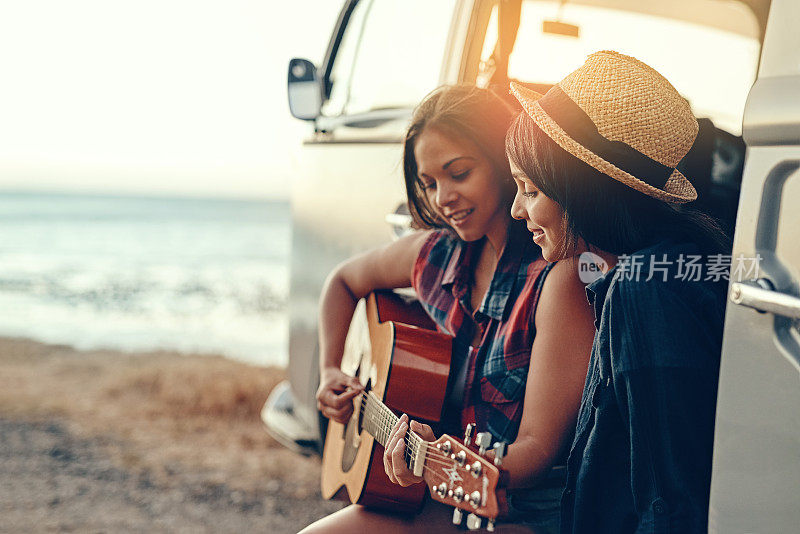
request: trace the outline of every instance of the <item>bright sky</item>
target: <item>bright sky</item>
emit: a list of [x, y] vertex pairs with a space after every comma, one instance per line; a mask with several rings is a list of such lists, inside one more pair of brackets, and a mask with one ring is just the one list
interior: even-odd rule
[[286, 71], [289, 58], [298, 56], [320, 63], [342, 2], [337, 0], [141, 0], [124, 2], [119, 0], [0, 0], [0, 186], [0, 190], [19, 189], [271, 197], [288, 195], [297, 148], [309, 126], [290, 117], [286, 97]]
[[[0, 190], [23, 189], [123, 193], [287, 197], [302, 141], [310, 126], [289, 116], [286, 92], [286, 68], [290, 57], [304, 57], [320, 64], [343, 0], [0, 0]], [[523, 14], [523, 31], [517, 46], [529, 55], [512, 55], [511, 73], [522, 78], [555, 81], [581, 63], [588, 52], [608, 47], [632, 53], [658, 67], [693, 101], [696, 112], [703, 115], [725, 98], [733, 101], [722, 109], [742, 109], [756, 65], [758, 45], [720, 34], [716, 49], [695, 44], [714, 32], [671, 21], [666, 28], [679, 28], [687, 48], [664, 47], [655, 39], [661, 54], [648, 55], [640, 43], [651, 28], [640, 15], [623, 17], [625, 31], [609, 30], [609, 24], [595, 24], [598, 40], [591, 37], [596, 10], [575, 8], [564, 13], [586, 27], [581, 42], [563, 44], [564, 37], [542, 36], [539, 19], [559, 7], [529, 4]], [[431, 10], [425, 20], [412, 19], [415, 25], [449, 20], [451, 2], [441, 2], [439, 17]], [[739, 114], [721, 117], [718, 123], [735, 133], [741, 120]], [[402, 12], [415, 12], [406, 0], [395, 14], [387, 1], [382, 11], [400, 21]], [[714, 75], [716, 86], [703, 80], [712, 67], [721, 72]], [[518, 65], [536, 67], [537, 72], [515, 72]], [[541, 49], [560, 50], [558, 54], [537, 55]], [[381, 76], [374, 81], [395, 83], [396, 78]], [[721, 96], [718, 86], [734, 88]], [[417, 60], [407, 68], [423, 69]], [[379, 32], [388, 24], [372, 24]], [[381, 55], [372, 64], [386, 63]], [[415, 44], [429, 46], [424, 38]]]

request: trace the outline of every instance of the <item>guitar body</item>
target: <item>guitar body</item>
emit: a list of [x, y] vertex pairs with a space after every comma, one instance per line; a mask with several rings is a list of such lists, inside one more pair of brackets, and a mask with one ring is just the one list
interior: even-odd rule
[[[395, 413], [406, 413], [413, 419], [434, 423], [440, 420], [445, 395], [451, 355], [451, 337], [436, 331], [435, 326], [419, 304], [392, 292], [382, 291], [373, 293], [359, 303], [348, 334], [342, 365], [343, 372], [359, 377], [362, 384]], [[322, 496], [328, 499], [347, 496], [351, 502], [396, 511], [416, 511], [420, 508], [427, 486], [421, 483], [404, 488], [391, 482], [384, 471], [382, 445], [362, 427], [361, 415], [357, 409], [347, 424], [329, 422], [323, 457], [321, 484]]]

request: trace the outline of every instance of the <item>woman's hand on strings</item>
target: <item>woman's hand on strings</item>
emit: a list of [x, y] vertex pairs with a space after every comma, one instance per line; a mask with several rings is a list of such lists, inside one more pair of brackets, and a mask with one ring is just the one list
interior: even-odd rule
[[[422, 477], [416, 477], [406, 464], [406, 435], [409, 428], [409, 419], [407, 415], [403, 414], [393, 428], [389, 436], [384, 453], [384, 465], [387, 476], [394, 483], [404, 487], [422, 481]], [[432, 441], [436, 439], [430, 426], [414, 421], [410, 421], [410, 430], [426, 441]]]
[[343, 424], [347, 422], [353, 414], [354, 408], [353, 399], [365, 390], [358, 379], [343, 373], [340, 369], [333, 367], [327, 367], [321, 371], [320, 384], [316, 394], [318, 408], [324, 416], [337, 422]]

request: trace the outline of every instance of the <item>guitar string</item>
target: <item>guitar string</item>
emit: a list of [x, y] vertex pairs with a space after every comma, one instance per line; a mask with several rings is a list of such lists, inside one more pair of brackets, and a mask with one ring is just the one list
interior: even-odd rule
[[[427, 472], [434, 478], [433, 485], [438, 485], [439, 480], [440, 481], [444, 482], [449, 480], [449, 478], [435, 469], [423, 463], [423, 473]], [[437, 453], [442, 455], [444, 454], [437, 450], [435, 452], [426, 454], [426, 458], [433, 458], [434, 454]], [[407, 445], [406, 450], [406, 463], [408, 464], [410, 459], [409, 454], [409, 448]], [[443, 461], [437, 462], [444, 466], [449, 466], [453, 464], [451, 462]], [[425, 482], [431, 482], [430, 480]]]
[[[422, 460], [431, 460], [431, 462], [440, 466], [451, 466], [454, 462], [448, 459], [446, 455], [437, 449], [433, 448], [426, 448], [426, 452]], [[406, 465], [410, 464], [412, 458], [417, 455], [411, 450], [414, 449], [418, 452], [420, 444], [419, 442], [424, 441], [413, 433], [408, 434], [412, 441], [406, 445], [405, 452]], [[379, 424], [382, 422], [387, 423], [377, 429], [383, 439], [388, 440], [390, 425], [391, 421], [386, 414], [379, 413], [379, 420], [377, 421], [370, 417], [370, 422]], [[423, 463], [423, 470], [425, 467], [425, 463]], [[390, 414], [395, 418], [394, 414]]]
[[[390, 435], [391, 431], [399, 418], [392, 413], [388, 411], [388, 407], [385, 407], [375, 395], [370, 393], [371, 398], [378, 403], [377, 407], [380, 419], [379, 423], [383, 421], [384, 425], [380, 430], [385, 439]], [[416, 448], [418, 452], [419, 445], [418, 441], [426, 441], [411, 431], [408, 435], [414, 442], [410, 445]], [[436, 453], [446, 458], [448, 457], [445, 454], [436, 449], [429, 448], [427, 450], [432, 452], [427, 455], [432, 458]], [[361, 413], [363, 414], [364, 410], [367, 409], [367, 405], [362, 402]], [[373, 419], [371, 422], [375, 422]]]
[[[425, 482], [437, 487], [441, 483], [450, 482], [450, 477], [427, 465], [429, 460], [434, 464], [438, 463], [440, 467], [451, 467], [456, 463], [450, 459], [440, 450], [426, 447], [425, 460], [422, 465], [424, 475], [427, 471], [428, 478]], [[376, 430], [384, 440], [388, 440], [391, 429], [398, 419], [375, 395], [370, 392], [370, 396], [373, 401], [372, 405], [375, 409], [366, 415], [369, 422], [378, 426]], [[423, 440], [410, 431], [408, 435], [410, 440], [405, 449], [406, 464], [409, 465], [412, 455], [412, 448], [418, 452], [420, 444]], [[370, 399], [362, 395], [360, 410], [361, 415], [368, 409]]]
[[[373, 402], [371, 406], [375, 408], [369, 413], [364, 413], [369, 407], [369, 398], [363, 394], [360, 409], [360, 414], [365, 415], [370, 423], [378, 425], [376, 431], [380, 433], [384, 440], [388, 440], [391, 430], [398, 419], [374, 394], [368, 392]], [[456, 462], [448, 457], [445, 453], [435, 448], [427, 447], [423, 467], [423, 476], [427, 473], [428, 477], [425, 481], [426, 485], [430, 484], [432, 493], [437, 493], [437, 498], [444, 499], [434, 488], [442, 483], [451, 483], [451, 477], [427, 465], [430, 459], [441, 466], [452, 467]], [[407, 466], [410, 460], [413, 448], [417, 449], [424, 440], [409, 430], [407, 437], [413, 441], [406, 444], [405, 455]], [[471, 509], [478, 514], [481, 507]], [[470, 494], [469, 488], [465, 488], [465, 493]], [[453, 503], [442, 501], [452, 505]]]
[[[446, 454], [435, 448], [427, 447], [422, 460], [430, 460], [432, 464], [437, 464], [441, 467], [455, 465], [454, 459], [448, 457]], [[408, 435], [412, 441], [406, 445], [405, 452], [406, 463], [410, 464], [411, 460], [418, 454], [420, 443], [422, 440], [412, 432]], [[386, 438], [389, 424], [382, 428], [382, 435]], [[391, 424], [391, 421], [384, 417], [383, 422]], [[375, 422], [373, 419], [371, 422]]]
[[[398, 418], [385, 407], [375, 395], [370, 392], [370, 397], [378, 403], [372, 405], [377, 407], [380, 420], [385, 425], [379, 429], [384, 439], [388, 440], [389, 433], [396, 423]], [[438, 449], [428, 447], [425, 455], [425, 459], [430, 459], [438, 462], [444, 465], [450, 465], [452, 459]], [[415, 441], [406, 446], [406, 457], [410, 460], [410, 455], [411, 451], [408, 447], [416, 448], [417, 454], [419, 449], [419, 441], [426, 441], [411, 431], [408, 436]], [[362, 401], [361, 414], [368, 408], [366, 404]], [[371, 422], [376, 422], [372, 419]]]
[[[374, 401], [375, 412], [377, 412], [379, 420], [376, 421], [367, 414], [371, 423], [384, 424], [376, 430], [386, 442], [391, 432], [398, 419], [372, 392], [368, 392], [369, 397]], [[429, 460], [442, 466], [449, 466], [456, 462], [446, 454], [435, 448], [427, 447], [424, 456], [424, 460]], [[411, 459], [417, 455], [419, 450], [420, 442], [424, 440], [411, 431], [407, 434], [409, 443], [406, 444], [405, 453], [406, 463], [410, 464]], [[369, 401], [365, 394], [361, 394], [362, 400], [360, 410], [360, 414], [364, 414], [368, 407]], [[426, 442], [429, 444], [433, 442]]]
[[[384, 425], [378, 429], [384, 440], [387, 440], [398, 418], [392, 413], [388, 409], [372, 392], [369, 392], [370, 397], [377, 403], [373, 404], [377, 409], [380, 424], [383, 421]], [[437, 449], [428, 447], [426, 450], [425, 459], [430, 459], [444, 465], [450, 465], [451, 463], [447, 456]], [[408, 437], [414, 441], [407, 445], [405, 450], [407, 461], [411, 460], [411, 448], [416, 448], [417, 453], [420, 445], [417, 441], [425, 441], [413, 432], [409, 432]], [[367, 404], [361, 402], [361, 415], [367, 408]], [[370, 422], [377, 422], [370, 418]], [[435, 458], [438, 454], [442, 458]], [[365, 401], [368, 403], [369, 399]]]
[[[428, 467], [427, 462], [423, 464], [423, 474], [427, 473], [429, 478], [425, 480], [426, 485], [430, 484], [433, 491], [433, 487], [439, 485], [439, 483], [448, 483], [452, 479], [434, 468]], [[381, 421], [385, 423], [391, 423], [390, 415], [395, 420], [398, 418], [392, 413], [387, 413], [378, 405], [372, 405], [377, 408], [378, 420], [370, 419], [373, 423]], [[431, 452], [426, 453], [426, 459], [433, 459], [435, 455], [439, 455], [444, 458], [448, 458], [445, 454], [437, 449], [427, 449]], [[439, 460], [439, 463], [444, 466], [452, 466], [456, 462], [449, 460]], [[383, 436], [389, 436], [386, 433], [389, 429], [388, 425], [378, 429], [383, 431]], [[420, 441], [425, 441], [411, 433], [410, 436]], [[472, 510], [477, 513], [480, 507]], [[406, 452], [408, 453], [410, 447], [406, 446]], [[468, 487], [464, 493], [470, 493]], [[443, 496], [437, 494], [438, 497], [443, 499]], [[366, 408], [363, 402], [361, 408]], [[374, 394], [372, 399], [377, 400]]]

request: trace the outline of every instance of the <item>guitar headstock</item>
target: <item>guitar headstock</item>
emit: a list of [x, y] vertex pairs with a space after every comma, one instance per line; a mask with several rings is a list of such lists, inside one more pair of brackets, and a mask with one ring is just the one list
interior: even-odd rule
[[444, 435], [435, 441], [429, 443], [425, 457], [424, 477], [433, 499], [455, 507], [453, 519], [454, 523], [460, 524], [464, 513], [468, 511], [467, 526], [472, 530], [480, 528], [482, 517], [489, 519], [487, 526], [488, 530], [493, 530], [494, 520], [500, 513], [501, 508], [498, 490], [507, 479], [506, 473], [498, 467], [505, 452], [505, 444], [497, 445], [495, 461], [484, 455], [491, 445], [491, 435], [487, 433], [478, 433], [476, 443], [481, 448], [477, 452], [469, 446], [471, 430], [468, 426], [466, 438], [467, 445], [448, 435]]

